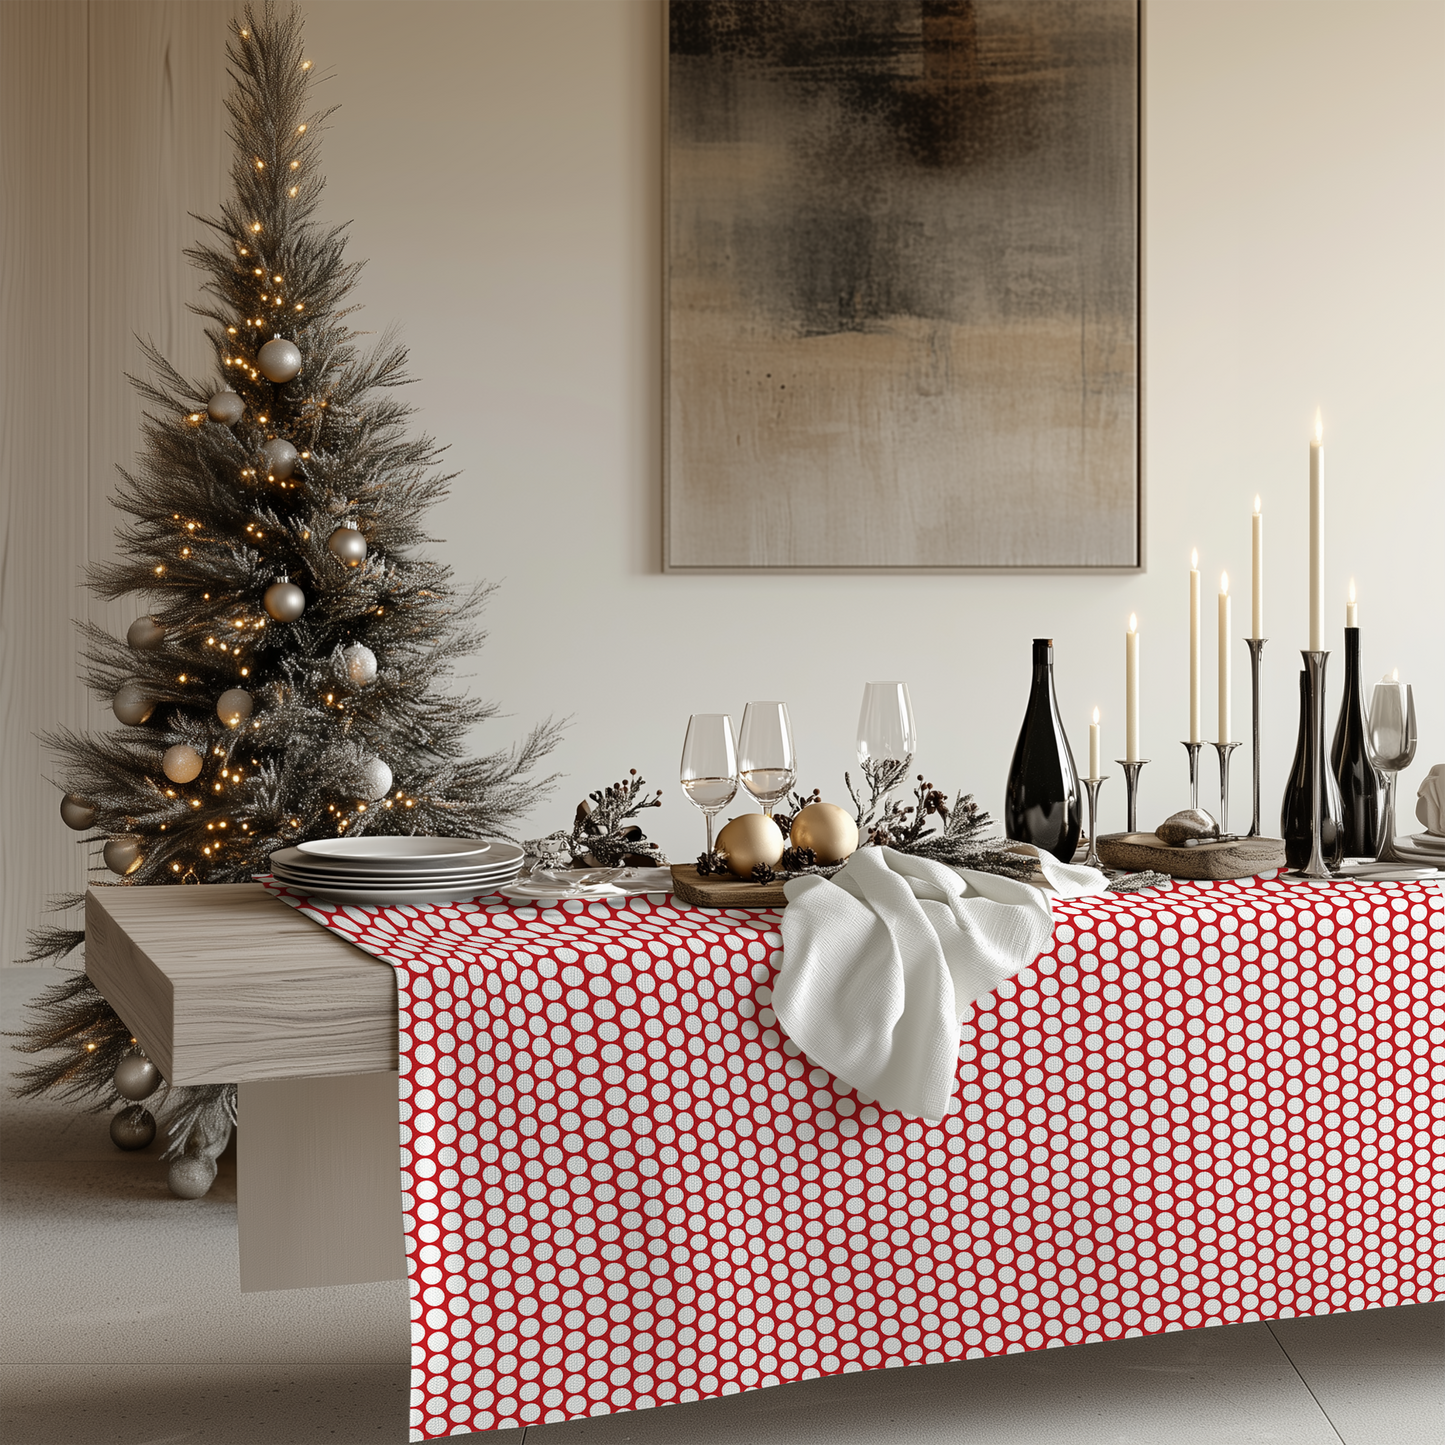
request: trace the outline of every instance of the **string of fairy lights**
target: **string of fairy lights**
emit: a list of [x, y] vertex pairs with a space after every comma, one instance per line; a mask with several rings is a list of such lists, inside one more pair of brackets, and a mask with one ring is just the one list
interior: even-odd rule
[[[182, 697], [156, 699], [138, 678], [122, 682], [111, 699], [114, 716], [128, 728], [149, 724], [159, 702], [191, 706], [186, 695], [228, 681], [213, 706], [223, 736], [206, 750], [184, 741], [166, 747], [160, 762], [164, 781], [146, 780], [174, 810], [156, 829], [161, 834], [192, 830], [191, 819], [223, 805], [228, 816], [207, 816], [197, 857], [170, 856], [168, 871], [182, 881], [200, 881], [197, 869], [219, 860], [230, 843], [251, 841], [252, 821], [231, 813], [244, 786], [265, 772], [260, 756], [237, 761], [246, 734], [264, 731], [254, 713], [258, 645], [266, 629], [297, 623], [307, 609], [308, 597], [284, 570], [255, 603], [235, 603], [207, 629], [197, 660], [182, 665], [174, 679]], [[326, 395], [289, 396], [284, 389], [303, 372], [304, 355], [299, 344], [309, 304], [288, 279], [284, 267], [267, 263], [266, 224], [256, 218], [234, 239], [236, 310], [248, 313], [226, 327], [218, 356], [224, 383], [203, 408], [186, 413], [178, 424], [198, 431], [210, 425], [227, 428], [248, 456], [238, 471], [240, 485], [249, 490], [264, 481], [282, 493], [302, 491], [312, 451], [291, 439], [317, 435], [331, 401]], [[218, 535], [203, 522], [175, 512], [176, 565], [158, 561], [151, 569], [157, 585], [184, 592], [208, 549], [243, 546], [259, 554], [288, 540], [259, 512], [232, 539]], [[371, 808], [412, 809], [418, 800], [395, 788], [390, 768], [378, 757], [361, 756], [353, 801], [325, 805], [339, 835], [355, 825]], [[300, 122], [269, 157], [254, 155], [251, 164], [259, 177], [283, 176], [271, 195], [272, 213], [282, 215], [301, 192], [303, 157], [279, 153], [302, 142], [310, 126]], [[353, 515], [345, 516], [326, 539], [326, 549], [345, 575], [359, 572], [368, 555], [368, 544]], [[136, 873], [146, 860], [145, 840], [130, 832], [109, 838], [103, 849], [104, 864], [123, 878]], [[149, 614], [136, 619], [126, 635], [133, 651], [154, 652], [190, 640]], [[341, 651], [346, 680], [354, 690], [368, 686], [379, 672], [372, 650], [355, 641]], [[68, 791], [61, 801], [62, 820], [77, 831], [93, 828], [101, 811], [90, 798]], [[341, 714], [343, 731], [350, 731], [357, 698], [324, 684], [317, 704]], [[287, 828], [294, 834], [306, 825], [301, 817], [268, 826], [268, 836]], [[298, 523], [291, 536], [310, 543], [311, 529]], [[303, 73], [312, 70], [311, 60], [300, 61]], [[239, 38], [249, 42], [250, 29], [241, 28]]]

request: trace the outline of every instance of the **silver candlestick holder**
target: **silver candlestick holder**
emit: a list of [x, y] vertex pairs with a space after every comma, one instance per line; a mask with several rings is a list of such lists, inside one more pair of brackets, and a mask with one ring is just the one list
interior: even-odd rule
[[1136, 804], [1140, 772], [1149, 759], [1115, 760], [1124, 769], [1126, 781], [1126, 806], [1127, 832], [1132, 834], [1137, 832]]
[[1306, 864], [1291, 876], [1314, 880], [1329, 880], [1334, 876], [1323, 858], [1322, 843], [1324, 787], [1325, 679], [1328, 650], [1301, 650], [1307, 671], [1309, 772], [1311, 787], [1311, 851]]
[[1090, 777], [1081, 780], [1087, 790], [1088, 802], [1088, 849], [1082, 864], [1096, 868], [1103, 867], [1097, 848], [1097, 802], [1099, 789], [1109, 775]]
[[1246, 644], [1250, 651], [1251, 662], [1252, 778], [1252, 821], [1248, 836], [1253, 837], [1260, 836], [1261, 747], [1260, 738], [1260, 672], [1262, 652], [1267, 638], [1245, 638]]
[[1203, 742], [1194, 742], [1184, 741], [1182, 744], [1188, 753], [1189, 761], [1190, 805], [1191, 809], [1198, 810], [1198, 761]]
[[1220, 782], [1220, 811], [1218, 824], [1221, 837], [1229, 835], [1228, 817], [1229, 813], [1229, 765], [1232, 751], [1241, 744], [1232, 740], [1231, 742], [1217, 742], [1213, 744], [1219, 756]]

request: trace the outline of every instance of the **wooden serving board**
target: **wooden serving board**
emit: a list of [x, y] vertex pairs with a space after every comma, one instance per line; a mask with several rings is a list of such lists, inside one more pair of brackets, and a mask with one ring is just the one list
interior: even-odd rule
[[1133, 871], [1151, 869], [1179, 879], [1216, 881], [1251, 876], [1285, 866], [1285, 845], [1282, 839], [1259, 837], [1201, 844], [1191, 847], [1173, 847], [1163, 844], [1154, 833], [1100, 835], [1097, 844], [1100, 857], [1105, 866]]
[[703, 878], [693, 865], [671, 865], [674, 893], [685, 902], [696, 905], [716, 907], [783, 907], [786, 902], [783, 880], [768, 884], [711, 875]]

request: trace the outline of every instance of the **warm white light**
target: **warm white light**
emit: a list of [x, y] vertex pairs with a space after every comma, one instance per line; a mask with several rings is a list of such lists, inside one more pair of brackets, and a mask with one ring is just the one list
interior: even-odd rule
[[1227, 595], [1229, 591], [1229, 582], [1227, 572], [1221, 572], [1221, 578], [1220, 589], [1221, 595]]
[[1100, 718], [1100, 712], [1098, 706], [1093, 709], [1092, 721], [1095, 725], [1099, 724]]
[[1315, 441], [1317, 445], [1322, 443], [1322, 418], [1320, 410], [1317, 408], [1315, 423]]
[[1198, 554], [1197, 549], [1193, 549], [1191, 553], [1191, 570], [1197, 570], [1198, 566]]
[[1261, 515], [1261, 497], [1257, 494], [1254, 500], [1254, 511], [1255, 515]]
[[1132, 634], [1137, 631], [1137, 616], [1131, 612], [1128, 627], [1128, 631]]
[[1348, 603], [1355, 604], [1357, 600], [1356, 591], [1356, 586], [1353, 578], [1349, 581], [1348, 592]]

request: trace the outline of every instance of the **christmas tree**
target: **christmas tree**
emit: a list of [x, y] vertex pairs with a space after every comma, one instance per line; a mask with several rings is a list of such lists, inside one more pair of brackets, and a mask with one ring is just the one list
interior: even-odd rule
[[[449, 674], [482, 643], [477, 619], [488, 589], [458, 589], [448, 568], [419, 554], [425, 508], [444, 495], [452, 477], [439, 469], [442, 450], [430, 437], [407, 435], [406, 350], [389, 334], [369, 349], [347, 323], [360, 264], [344, 258], [345, 228], [314, 220], [323, 188], [317, 138], [330, 111], [310, 111], [311, 62], [304, 57], [299, 16], [279, 16], [268, 2], [258, 18], [248, 6], [228, 46], [234, 194], [208, 226], [209, 242], [185, 253], [207, 276], [201, 307], [221, 381], [183, 378], [149, 345], [150, 378], [133, 381], [148, 404], [140, 461], [122, 476], [114, 502], [130, 520], [117, 531], [121, 561], [92, 568], [90, 586], [107, 599], [141, 595], [150, 605], [122, 640], [84, 624], [87, 684], [111, 702], [120, 730], [101, 736], [61, 732], [46, 738], [63, 762], [62, 816], [127, 884], [239, 882], [266, 871], [269, 852], [304, 839], [365, 833], [410, 833], [476, 837], [502, 833], [539, 795], [530, 773], [557, 741], [554, 725], [538, 725], [518, 746], [476, 760], [463, 755], [467, 730], [495, 715], [496, 707], [446, 690]], [[43, 994], [19, 1048], [48, 1055], [22, 1075], [21, 1093], [53, 1092], [106, 1109], [127, 1098], [151, 1100], [160, 1080], [123, 1023], [80, 972]], [[233, 1086], [171, 1090], [165, 1100], [182, 1191], [207, 1185], [235, 1112]], [[34, 933], [31, 960], [63, 958], [83, 942], [83, 932], [45, 927]], [[125, 1148], [149, 1142], [155, 1123], [134, 1103], [113, 1120], [112, 1135]]]

